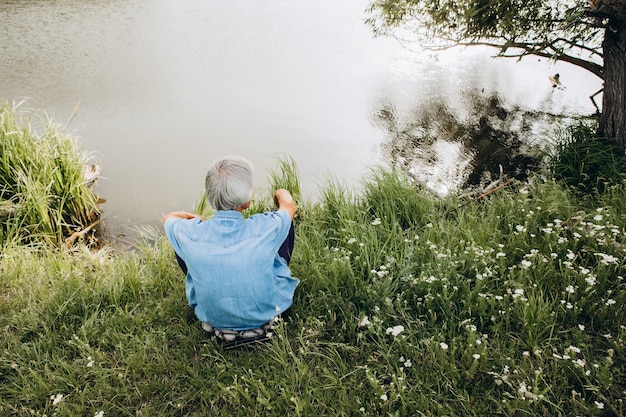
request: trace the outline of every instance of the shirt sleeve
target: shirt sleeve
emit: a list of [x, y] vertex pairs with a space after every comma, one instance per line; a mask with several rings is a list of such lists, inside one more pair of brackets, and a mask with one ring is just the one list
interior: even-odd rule
[[173, 217], [169, 217], [164, 224], [164, 230], [167, 237], [174, 250], [179, 256], [183, 257], [182, 253], [182, 249], [180, 245], [179, 241], [176, 235], [176, 229], [177, 229], [176, 225], [180, 224], [184, 219]]
[[288, 236], [292, 221], [291, 217], [287, 211], [283, 210], [278, 210], [272, 213], [279, 218], [278, 224], [279, 224], [278, 228], [276, 241], [277, 245], [277, 251]]

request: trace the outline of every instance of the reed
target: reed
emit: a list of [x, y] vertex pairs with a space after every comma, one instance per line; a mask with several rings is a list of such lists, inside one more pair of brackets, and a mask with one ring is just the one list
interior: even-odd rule
[[0, 180], [2, 185], [0, 189], [0, 246], [16, 244], [40, 244], [62, 246], [73, 233], [83, 231], [99, 218], [100, 212], [96, 197], [90, 189], [85, 179], [85, 168], [91, 158], [81, 151], [76, 140], [65, 133], [49, 117], [42, 132], [38, 134], [32, 127], [29, 116], [19, 110], [19, 106], [14, 106], [4, 103], [0, 108]]

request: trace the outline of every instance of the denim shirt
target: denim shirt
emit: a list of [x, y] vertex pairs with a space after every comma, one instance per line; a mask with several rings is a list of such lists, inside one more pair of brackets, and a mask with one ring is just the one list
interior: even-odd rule
[[238, 211], [217, 211], [210, 220], [168, 218], [164, 226], [166, 234], [175, 251], [186, 263], [188, 270], [186, 277], [186, 296], [198, 319], [221, 329], [244, 330], [259, 327], [291, 306], [295, 289], [300, 281], [293, 277], [284, 259], [278, 255], [278, 250], [288, 234], [292, 220], [286, 211], [280, 210], [274, 212], [255, 214], [246, 219]]

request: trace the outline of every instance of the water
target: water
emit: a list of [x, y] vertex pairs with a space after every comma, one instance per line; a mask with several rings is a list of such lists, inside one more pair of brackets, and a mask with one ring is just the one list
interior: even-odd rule
[[[599, 89], [599, 80], [573, 68], [531, 58], [520, 63], [490, 59], [486, 50], [455, 50], [437, 55], [418, 53], [392, 39], [375, 39], [364, 23], [367, 0], [264, 1], [148, 0], [7, 0], [0, 2], [0, 100], [18, 101], [27, 97], [25, 107], [41, 109], [62, 123], [69, 119], [76, 104], [81, 102], [69, 128], [104, 169], [98, 190], [105, 202], [106, 222], [114, 233], [126, 232], [131, 225], [156, 225], [163, 214], [173, 210], [191, 210], [201, 191], [206, 167], [215, 158], [226, 153], [247, 156], [257, 168], [257, 187], [266, 190], [265, 171], [274, 166], [277, 154], [293, 156], [299, 168], [305, 196], [313, 196], [330, 175], [350, 183], [356, 183], [370, 166], [385, 162], [381, 147], [390, 135], [375, 119], [381, 109], [392, 105], [399, 119], [407, 121], [416, 105], [425, 106], [436, 96], [445, 96], [450, 103], [459, 103], [460, 91], [475, 87], [500, 92], [512, 102], [556, 112], [593, 112], [588, 96]], [[455, 149], [438, 144], [448, 168], [425, 167], [438, 177], [454, 171]], [[566, 90], [553, 90], [547, 80], [548, 75], [559, 71]]]

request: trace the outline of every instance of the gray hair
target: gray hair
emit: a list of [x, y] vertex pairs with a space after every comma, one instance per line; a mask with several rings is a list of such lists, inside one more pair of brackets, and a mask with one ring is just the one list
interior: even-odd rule
[[207, 172], [205, 184], [207, 202], [216, 210], [235, 210], [241, 205], [251, 200], [252, 194], [254, 169], [251, 163], [247, 159], [237, 156], [225, 156], [213, 162]]

